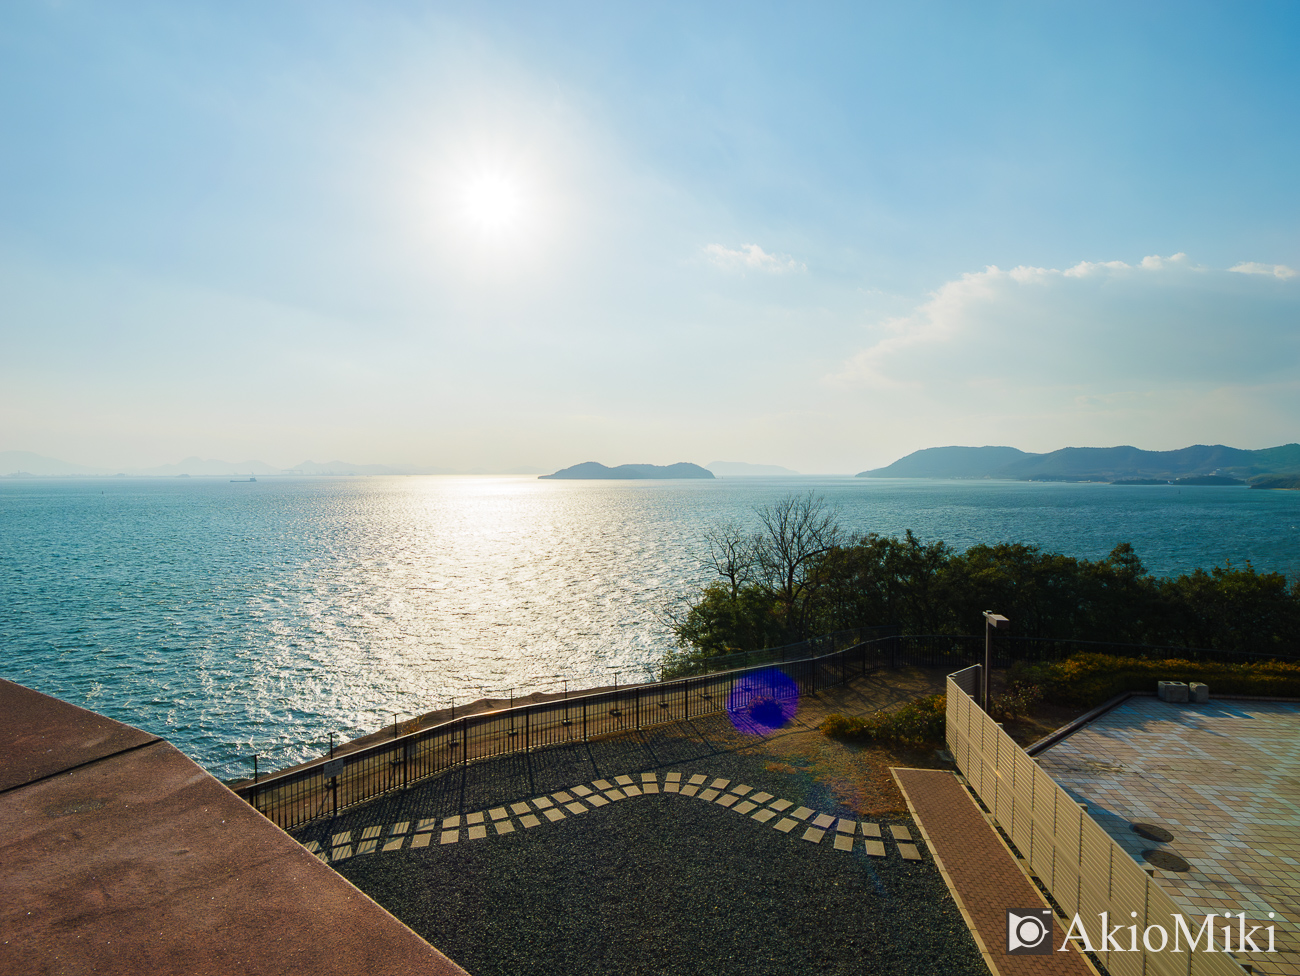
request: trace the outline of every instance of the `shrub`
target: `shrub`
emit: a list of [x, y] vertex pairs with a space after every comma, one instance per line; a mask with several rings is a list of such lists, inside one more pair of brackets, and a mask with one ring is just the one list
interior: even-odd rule
[[1118, 694], [1129, 691], [1155, 691], [1158, 680], [1197, 681], [1209, 684], [1212, 694], [1236, 694], [1266, 697], [1300, 697], [1300, 662], [1274, 661], [1235, 663], [1192, 661], [1180, 659], [1147, 659], [1098, 654], [1077, 654], [1061, 662], [1014, 666], [1008, 677], [1012, 688], [1036, 685], [1042, 689], [1045, 700], [1059, 704], [1095, 706]]
[[946, 695], [940, 694], [917, 699], [892, 712], [878, 712], [866, 718], [832, 714], [823, 723], [820, 730], [829, 737], [852, 742], [884, 742], [917, 748], [944, 741], [945, 731]]

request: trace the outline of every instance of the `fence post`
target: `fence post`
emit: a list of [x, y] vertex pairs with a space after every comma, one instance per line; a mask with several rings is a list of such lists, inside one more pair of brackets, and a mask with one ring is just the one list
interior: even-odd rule
[[583, 699], [582, 716], [583, 742], [587, 741], [587, 701], [585, 695]]
[[635, 691], [635, 721], [637, 730], [641, 730], [641, 688], [638, 686]]
[[525, 719], [525, 751], [527, 754], [530, 750], [530, 723], [531, 707], [528, 707], [525, 711], [524, 715]]
[[467, 716], [462, 718], [462, 765], [467, 765], [468, 757], [468, 727], [469, 717]]

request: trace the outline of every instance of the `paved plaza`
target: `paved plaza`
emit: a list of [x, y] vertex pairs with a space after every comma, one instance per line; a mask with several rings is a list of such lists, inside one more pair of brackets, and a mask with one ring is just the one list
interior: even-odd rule
[[[1247, 954], [1257, 973], [1300, 976], [1300, 954], [1296, 927], [1300, 917], [1300, 703], [1213, 699], [1203, 704], [1167, 703], [1152, 697], [1134, 697], [1038, 755], [1038, 762], [1072, 797], [1085, 804], [1094, 820], [1157, 879], [1183, 912], [1200, 917], [1209, 912], [1244, 912], [1252, 925], [1277, 923], [1277, 954]], [[1151, 851], [1170, 851], [1191, 865], [1188, 871], [1165, 870], [1153, 863]], [[1152, 840], [1133, 831], [1136, 823], [1151, 824], [1173, 835], [1169, 841]]]

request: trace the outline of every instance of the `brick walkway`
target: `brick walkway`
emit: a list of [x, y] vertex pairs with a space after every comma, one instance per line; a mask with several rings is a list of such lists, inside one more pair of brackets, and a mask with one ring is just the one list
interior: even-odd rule
[[[1047, 908], [1039, 891], [1023, 873], [971, 797], [952, 773], [938, 770], [894, 769], [894, 775], [918, 824], [993, 973], [999, 976], [1092, 976], [1093, 971], [1077, 951], [1047, 955], [1007, 955], [1006, 910]], [[1055, 935], [1058, 945], [1064, 933], [1058, 918]]]

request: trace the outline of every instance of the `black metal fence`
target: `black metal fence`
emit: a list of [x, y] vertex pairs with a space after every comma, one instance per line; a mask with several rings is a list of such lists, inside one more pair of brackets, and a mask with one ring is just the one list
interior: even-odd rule
[[[984, 659], [984, 636], [887, 636], [815, 655], [816, 650], [835, 646], [837, 635], [793, 646], [807, 653], [784, 649], [786, 661], [774, 660], [721, 672], [633, 686], [471, 715], [363, 748], [334, 759], [327, 759], [235, 787], [235, 792], [285, 830], [407, 786], [461, 764], [505, 754], [595, 738], [747, 707], [747, 702], [765, 696], [775, 699], [808, 694], [878, 669], [913, 666], [957, 671]], [[1006, 668], [1016, 661], [1042, 662], [1060, 660], [1081, 651], [1137, 656], [1232, 661], [1274, 658], [1278, 655], [1029, 638], [1000, 637], [993, 642], [993, 667]]]

